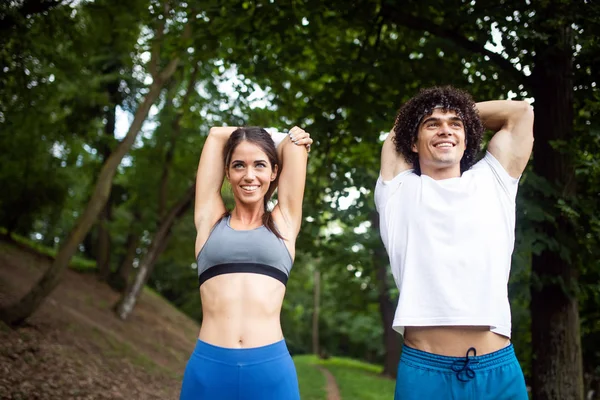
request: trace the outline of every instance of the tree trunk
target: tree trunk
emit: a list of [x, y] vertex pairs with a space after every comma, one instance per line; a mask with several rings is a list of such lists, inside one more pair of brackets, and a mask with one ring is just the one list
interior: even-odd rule
[[130, 315], [150, 275], [156, 261], [165, 248], [169, 238], [172, 226], [176, 221], [187, 209], [190, 205], [194, 196], [195, 184], [186, 191], [184, 196], [169, 212], [160, 223], [158, 229], [146, 254], [140, 263], [136, 277], [126, 292], [115, 306], [115, 311], [120, 318], [124, 320]]
[[[392, 329], [394, 315], [395, 311], [395, 307], [389, 295], [388, 275], [387, 270], [389, 261], [385, 248], [380, 240], [378, 240], [373, 251], [373, 262], [376, 273], [378, 292], [378, 301], [383, 325], [385, 354], [384, 357], [384, 368], [382, 374], [389, 377], [396, 378], [398, 364], [401, 352], [399, 334]], [[376, 212], [372, 212], [371, 217], [372, 228], [379, 236], [379, 216]]]
[[181, 128], [180, 122], [181, 116], [177, 116], [172, 124], [171, 135], [171, 139], [167, 144], [167, 151], [164, 162], [159, 185], [158, 203], [158, 214], [159, 218], [163, 218], [166, 211], [168, 192], [168, 188], [169, 176], [174, 156], [176, 141]]
[[[576, 254], [571, 254], [571, 260], [564, 259], [559, 248], [546, 248], [539, 254], [533, 256], [532, 265], [533, 278], [531, 289], [532, 344], [533, 350], [532, 388], [534, 399], [572, 399], [576, 400], [583, 399], [583, 382], [580, 325], [576, 292], [577, 281]], [[575, 178], [574, 169], [567, 156], [553, 149], [550, 142], [554, 140], [572, 140], [574, 131], [572, 60], [572, 34], [570, 24], [565, 24], [550, 35], [554, 42], [536, 50], [536, 62], [533, 76], [536, 118], [534, 132], [536, 138], [533, 165], [535, 173], [560, 188], [559, 196], [568, 200], [575, 194]], [[565, 215], [559, 215], [555, 222], [546, 222], [539, 228], [550, 238], [555, 238], [560, 245], [573, 249], [574, 228]], [[557, 211], [556, 198], [539, 199], [546, 202], [545, 209]]]
[[374, 250], [377, 255], [373, 256], [378, 261], [376, 273], [378, 282], [378, 297], [384, 332], [384, 341], [385, 351], [383, 375], [391, 377], [395, 379], [401, 352], [400, 345], [400, 339], [398, 333], [394, 331], [392, 327], [395, 310], [395, 307], [389, 295], [389, 286], [387, 280], [387, 263], [381, 260], [387, 260], [387, 255], [384, 247], [381, 245]]
[[[167, 149], [159, 186], [158, 203], [159, 228], [152, 243], [157, 243], [156, 247], [152, 245], [140, 264], [138, 272], [132, 285], [127, 285], [122, 298], [114, 308], [121, 319], [126, 319], [131, 312], [140, 294], [142, 289], [150, 275], [155, 263], [160, 255], [164, 250], [169, 239], [171, 228], [178, 216], [182, 214], [189, 205], [193, 196], [186, 192], [184, 199], [173, 208], [168, 214], [166, 209], [168, 190], [169, 174], [173, 160], [177, 140], [181, 130], [181, 120], [183, 116], [183, 111], [187, 105], [190, 97], [194, 91], [198, 72], [197, 66], [192, 71], [188, 80], [188, 85], [181, 104], [181, 109], [174, 118], [171, 124], [171, 136], [166, 145]], [[170, 220], [174, 211], [176, 213], [174, 219]], [[170, 101], [172, 107], [175, 107], [174, 103]], [[163, 229], [166, 223], [166, 230]], [[128, 266], [129, 270], [132, 266]]]
[[314, 282], [314, 298], [313, 305], [314, 307], [312, 323], [312, 350], [313, 354], [319, 356], [320, 352], [319, 345], [319, 326], [320, 304], [320, 285], [321, 281], [320, 276], [320, 272], [317, 267], [315, 267], [313, 280]]
[[90, 230], [86, 235], [82, 241], [81, 245], [83, 246], [83, 250], [82, 255], [83, 257], [91, 259], [96, 259], [96, 249], [97, 241], [94, 240], [94, 235], [95, 237], [93, 230]]
[[126, 252], [117, 270], [109, 277], [109, 283], [112, 288], [120, 292], [124, 293], [128, 285], [130, 275], [133, 269], [133, 264], [137, 251], [140, 240], [140, 235], [131, 231], [128, 236], [126, 244]]
[[110, 221], [111, 207], [110, 200], [102, 210], [97, 225], [96, 261], [98, 270], [98, 278], [102, 281], [106, 281], [110, 273], [110, 262], [111, 240], [108, 225]]
[[[171, 124], [170, 139], [166, 145], [167, 152], [166, 153], [159, 185], [158, 214], [159, 218], [163, 218], [166, 208], [167, 201], [169, 176], [174, 156], [176, 144], [178, 138], [181, 131], [181, 120], [183, 116], [185, 108], [187, 107], [191, 94], [195, 92], [195, 87], [199, 70], [198, 65], [192, 69], [189, 77], [186, 91], [181, 102], [181, 106]], [[175, 108], [175, 104], [171, 100], [171, 107]]]
[[115, 304], [114, 308], [117, 315], [121, 320], [126, 320], [131, 313], [148, 279], [159, 256], [163, 252], [170, 237], [170, 230], [162, 230], [159, 228], [148, 251], [139, 264], [138, 271], [133, 280], [127, 287], [119, 301]]
[[158, 97], [165, 81], [169, 79], [177, 67], [178, 59], [174, 59], [160, 75], [156, 75], [148, 93], [138, 108], [133, 121], [126, 136], [111, 155], [103, 166], [96, 182], [94, 191], [86, 207], [73, 228], [61, 245], [54, 261], [51, 266], [31, 290], [21, 299], [15, 303], [4, 308], [0, 309], [0, 319], [11, 325], [17, 325], [23, 323], [40, 306], [43, 301], [54, 289], [58, 284], [64, 270], [69, 264], [79, 245], [91, 228], [109, 198], [112, 185], [112, 179], [121, 161], [133, 144], [152, 105]]
[[[110, 261], [111, 245], [111, 241], [110, 232], [108, 228], [112, 218], [112, 198], [110, 195], [108, 200], [101, 213], [99, 219], [97, 226], [97, 251], [96, 256], [97, 266], [99, 273], [99, 279], [103, 281], [107, 281], [111, 271]], [[104, 138], [100, 142], [100, 150], [104, 163], [109, 159], [111, 152], [111, 143], [114, 139], [114, 135], [116, 123], [116, 108], [119, 101], [119, 94], [118, 89], [119, 85], [119, 81], [108, 82], [106, 87], [109, 103], [108, 109], [105, 115], [107, 121], [104, 128]], [[112, 67], [102, 72], [107, 75], [115, 73], [116, 67]]]

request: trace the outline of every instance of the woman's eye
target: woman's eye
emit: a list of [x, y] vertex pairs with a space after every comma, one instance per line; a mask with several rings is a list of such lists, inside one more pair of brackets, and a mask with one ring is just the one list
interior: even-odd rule
[[239, 169], [243, 168], [243, 164], [234, 164], [233, 167], [235, 169]]
[[266, 167], [266, 164], [262, 163], [258, 163], [257, 166], [258, 167], [262, 167], [262, 168]]

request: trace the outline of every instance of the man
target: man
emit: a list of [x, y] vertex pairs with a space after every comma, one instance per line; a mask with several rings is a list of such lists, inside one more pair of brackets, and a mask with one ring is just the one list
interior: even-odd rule
[[[381, 159], [381, 175], [376, 184], [375, 201], [380, 217], [381, 236], [388, 253], [399, 296], [393, 327], [405, 338], [396, 384], [396, 399], [528, 399], [523, 374], [510, 343], [511, 319], [507, 288], [514, 242], [515, 220], [515, 200], [519, 179], [529, 159], [533, 144], [533, 111], [525, 101], [489, 101], [475, 104], [467, 93], [451, 87], [437, 87], [422, 91], [399, 110], [394, 127], [383, 144]], [[483, 158], [477, 163], [484, 127], [496, 131]]]

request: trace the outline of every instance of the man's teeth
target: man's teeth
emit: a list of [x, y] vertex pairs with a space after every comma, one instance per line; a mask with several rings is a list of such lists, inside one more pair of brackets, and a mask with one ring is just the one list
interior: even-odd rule
[[434, 146], [436, 147], [453, 147], [453, 144], [451, 143], [440, 143], [436, 145]]
[[241, 186], [243, 189], [249, 191], [253, 191], [257, 189], [259, 187], [255, 185], [252, 186]]

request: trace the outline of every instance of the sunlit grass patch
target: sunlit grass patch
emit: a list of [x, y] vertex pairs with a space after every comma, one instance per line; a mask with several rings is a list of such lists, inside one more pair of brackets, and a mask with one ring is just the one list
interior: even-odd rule
[[175, 372], [156, 363], [147, 355], [130, 345], [130, 343], [119, 340], [118, 338], [92, 327], [92, 333], [91, 337], [102, 350], [102, 355], [108, 359], [127, 359], [133, 364], [140, 367], [145, 371], [149, 373], [160, 374], [166, 374], [177, 379], [182, 379], [181, 374]]
[[339, 388], [342, 399], [347, 400], [388, 400], [394, 397], [394, 393], [395, 381], [381, 376], [382, 367], [380, 366], [346, 358], [333, 357], [327, 360], [317, 360], [318, 363], [326, 368], [331, 372], [335, 379]]
[[326, 381], [325, 377], [315, 366], [317, 359], [314, 355], [302, 355], [293, 357], [298, 376], [300, 392], [302, 400], [326, 400]]
[[[56, 257], [58, 249], [49, 247], [41, 244], [33, 240], [14, 233], [13, 232], [10, 236], [12, 240], [26, 247], [28, 247], [40, 254], [48, 256], [53, 259]], [[96, 262], [92, 260], [76, 255], [71, 258], [71, 261], [69, 267], [74, 270], [82, 272], [90, 272], [96, 270]], [[0, 228], [0, 234], [6, 235], [7, 233], [6, 228]]]
[[347, 400], [388, 400], [394, 397], [395, 381], [381, 376], [383, 368], [378, 365], [371, 364], [348, 358], [334, 357], [326, 360], [322, 360], [313, 355], [304, 355], [294, 357], [299, 379], [301, 398], [311, 400], [326, 400], [326, 380], [324, 376], [316, 367], [318, 364], [331, 372], [335, 379], [342, 399]]

